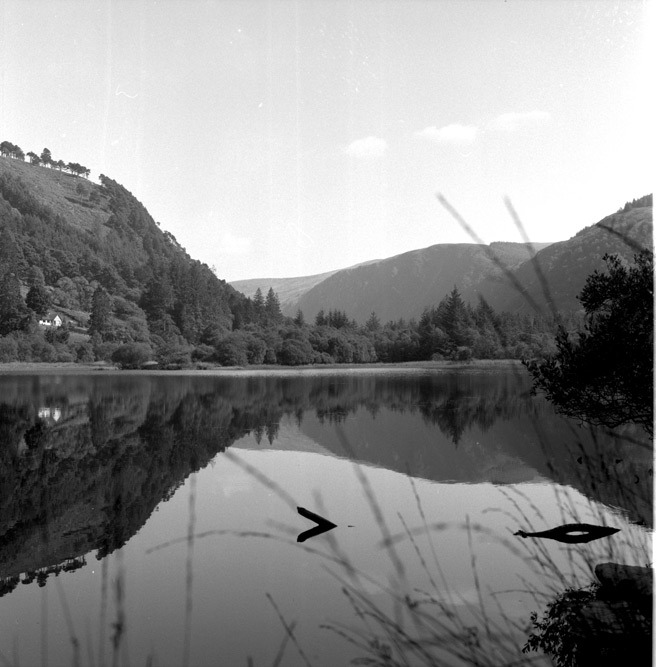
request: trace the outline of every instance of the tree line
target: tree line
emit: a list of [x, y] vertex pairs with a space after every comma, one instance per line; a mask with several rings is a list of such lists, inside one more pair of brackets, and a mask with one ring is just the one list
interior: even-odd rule
[[[650, 253], [638, 256], [629, 267], [616, 258], [607, 258], [608, 273], [589, 275], [578, 310], [551, 316], [496, 311], [481, 298], [475, 305], [465, 302], [456, 286], [438, 302], [427, 306], [419, 318], [382, 323], [375, 312], [362, 324], [338, 309], [320, 311], [311, 323], [300, 310], [294, 318], [282, 315], [279, 298], [273, 289], [248, 298], [217, 278], [212, 269], [190, 257], [172, 234], [162, 231], [136, 197], [113, 180], [101, 174], [101, 186], [89, 185], [110, 216], [100, 232], [74, 227], [35, 196], [28, 183], [11, 174], [0, 174], [0, 361], [111, 361], [123, 367], [139, 367], [151, 361], [163, 368], [226, 366], [396, 362], [428, 360], [514, 359], [539, 360], [529, 367], [540, 387], [564, 405], [591, 406], [596, 392], [598, 411], [585, 419], [599, 419], [613, 413], [620, 422], [629, 396], [634, 406], [631, 419], [649, 424], [652, 412], [643, 397], [650, 398], [653, 330], [652, 282], [653, 264]], [[52, 307], [74, 323], [59, 329], [40, 330], [37, 320]]]
[[[292, 318], [283, 316], [275, 290], [248, 298], [217, 278], [208, 266], [191, 259], [173, 236], [161, 231], [144, 208], [124, 187], [101, 174], [103, 197], [111, 212], [102, 241], [90, 231], [74, 228], [33, 196], [28, 184], [6, 173], [0, 180], [0, 361], [112, 361], [126, 367], [138, 367], [151, 360], [169, 368], [210, 365], [235, 366], [270, 364], [289, 365], [345, 363], [403, 362], [424, 360], [519, 359], [554, 353], [557, 323], [553, 318], [496, 312], [482, 299], [474, 306], [463, 301], [457, 286], [438, 303], [427, 307], [419, 318], [382, 323], [375, 312], [362, 324], [338, 309], [322, 311], [309, 323], [300, 311]], [[75, 324], [42, 332], [37, 322], [52, 307]], [[562, 319], [571, 331], [578, 326], [577, 316], [572, 314]]]
[[41, 165], [70, 173], [77, 176], [83, 176], [88, 179], [90, 173], [90, 169], [76, 162], [71, 162], [65, 163], [62, 159], [54, 160], [51, 152], [48, 148], [44, 148], [40, 154], [30, 151], [26, 153], [18, 146], [8, 141], [4, 141], [0, 143], [0, 155], [7, 157], [24, 161], [26, 157], [29, 159], [30, 164], [38, 166]]
[[[58, 279], [56, 289], [46, 285], [42, 270], [33, 266], [27, 275], [25, 299], [21, 295], [21, 282], [13, 271], [4, 270], [0, 280], [0, 360], [91, 361], [104, 359], [126, 367], [139, 367], [151, 360], [167, 368], [210, 365], [226, 366], [385, 363], [427, 360], [520, 359], [554, 352], [557, 323], [551, 318], [496, 312], [483, 300], [475, 307], [463, 301], [457, 286], [436, 305], [425, 309], [420, 319], [401, 319], [382, 324], [375, 312], [361, 325], [339, 310], [319, 311], [313, 323], [306, 322], [301, 310], [293, 318], [282, 315], [278, 296], [272, 288], [265, 297], [259, 289], [253, 298], [226, 299], [223, 310], [216, 308], [211, 286], [198, 265], [172, 264], [155, 272], [136, 301], [111, 293], [99, 282], [68, 278]], [[70, 326], [40, 332], [37, 322], [53, 307], [61, 308], [65, 302], [67, 312], [88, 309], [87, 341], [71, 335], [77, 328]], [[8, 242], [0, 239], [0, 254], [7, 255]], [[570, 326], [574, 326], [577, 317], [571, 316]]]

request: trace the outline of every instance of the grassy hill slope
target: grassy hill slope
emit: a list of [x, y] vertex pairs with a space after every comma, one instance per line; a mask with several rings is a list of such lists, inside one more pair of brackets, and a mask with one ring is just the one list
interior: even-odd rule
[[14, 159], [2, 158], [0, 162], [0, 176], [5, 175], [23, 180], [28, 183], [32, 196], [45, 204], [52, 210], [53, 214], [62, 216], [67, 223], [79, 229], [85, 229], [90, 231], [102, 229], [111, 216], [109, 197], [104, 189], [99, 185], [68, 173], [45, 167], [37, 166]]

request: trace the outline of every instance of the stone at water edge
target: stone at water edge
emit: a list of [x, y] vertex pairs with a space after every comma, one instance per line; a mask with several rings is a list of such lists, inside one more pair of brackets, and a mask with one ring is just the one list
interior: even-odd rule
[[612, 591], [626, 599], [636, 596], [653, 596], [653, 568], [631, 565], [626, 565], [610, 562], [598, 563], [594, 568], [595, 575], [601, 584], [603, 590]]

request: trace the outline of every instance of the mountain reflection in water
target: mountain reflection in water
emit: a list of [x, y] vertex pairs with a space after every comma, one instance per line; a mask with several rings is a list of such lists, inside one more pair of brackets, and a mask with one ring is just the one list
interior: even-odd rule
[[530, 396], [528, 378], [510, 373], [454, 372], [450, 373], [273, 375], [240, 377], [128, 375], [0, 376], [0, 596], [11, 594], [20, 582], [45, 585], [48, 577], [83, 566], [90, 551], [99, 560], [123, 546], [142, 528], [160, 502], [168, 500], [193, 472], [203, 469], [221, 452], [250, 433], [252, 446], [271, 450], [295, 447], [278, 438], [281, 422], [290, 418], [319, 452], [437, 482], [512, 484], [544, 479], [575, 488], [590, 499], [620, 509], [630, 522], [652, 525], [651, 449], [632, 428], [613, 434], [576, 425], [558, 417], [544, 400]]

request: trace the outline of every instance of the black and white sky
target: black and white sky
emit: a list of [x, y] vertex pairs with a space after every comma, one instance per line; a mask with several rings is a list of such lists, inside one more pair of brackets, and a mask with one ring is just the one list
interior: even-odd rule
[[654, 2], [623, 0], [0, 0], [0, 137], [39, 153], [47, 146], [55, 159], [78, 162], [91, 169], [92, 179], [103, 173], [130, 189], [193, 256], [216, 267], [218, 276], [229, 280], [313, 274], [438, 243], [469, 242], [470, 238], [439, 204], [434, 194], [441, 191], [486, 241], [521, 239], [502, 201], [510, 197], [533, 241], [562, 241], [630, 200], [653, 190], [655, 21]]

